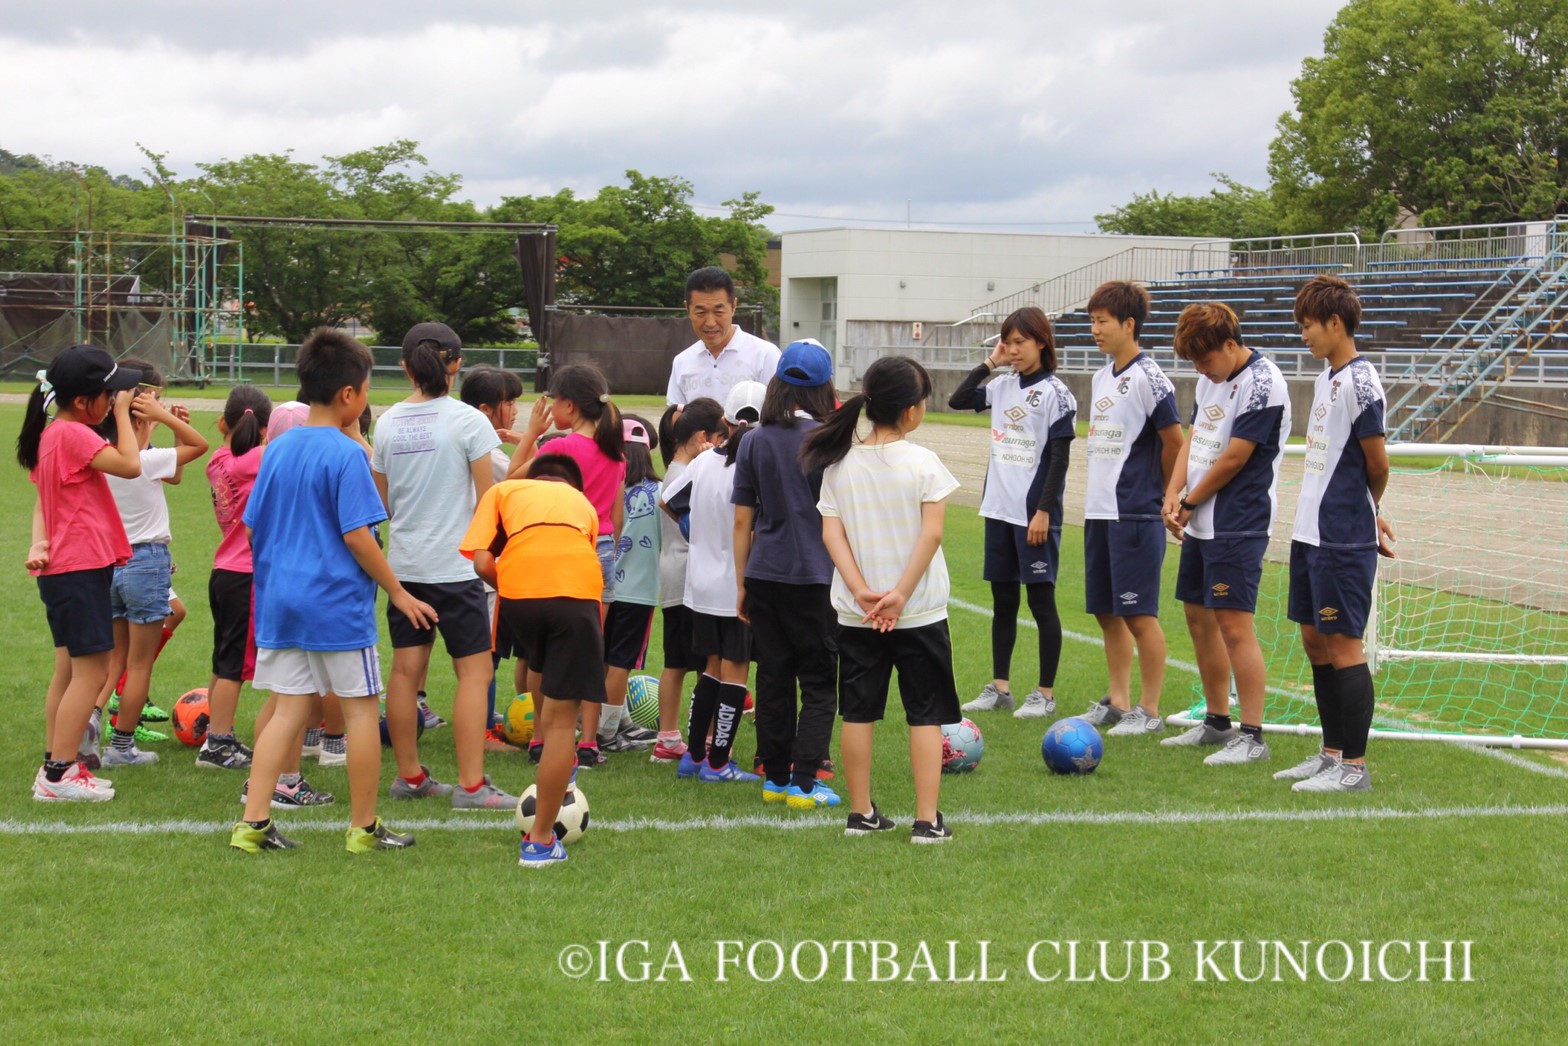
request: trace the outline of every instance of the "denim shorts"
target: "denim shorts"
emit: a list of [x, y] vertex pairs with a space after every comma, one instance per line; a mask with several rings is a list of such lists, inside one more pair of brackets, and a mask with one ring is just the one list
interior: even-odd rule
[[615, 602], [614, 577], [617, 554], [613, 535], [600, 534], [596, 541], [596, 553], [600, 563], [603, 580], [603, 587], [600, 599], [601, 603], [609, 604]]
[[160, 623], [172, 612], [169, 600], [172, 562], [168, 544], [149, 542], [132, 546], [132, 558], [125, 565], [115, 568], [110, 597], [112, 616], [117, 619], [125, 619], [134, 624]]

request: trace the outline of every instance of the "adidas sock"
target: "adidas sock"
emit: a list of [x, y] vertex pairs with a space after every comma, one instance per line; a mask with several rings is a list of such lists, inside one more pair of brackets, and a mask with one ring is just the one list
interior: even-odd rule
[[737, 683], [722, 683], [719, 688], [715, 718], [714, 738], [708, 753], [709, 765], [716, 769], [723, 767], [730, 759], [736, 732], [744, 706], [746, 691], [746, 685]]
[[1359, 760], [1364, 757], [1375, 706], [1375, 689], [1369, 666], [1364, 663], [1335, 671], [1342, 718], [1342, 757], [1347, 760]]
[[1255, 726], [1251, 726], [1243, 724], [1240, 728], [1241, 733], [1249, 737], [1258, 742], [1263, 742], [1263, 730], [1261, 725]]
[[59, 783], [71, 766], [70, 762], [45, 759], [44, 767], [45, 777], [51, 783]]
[[701, 761], [707, 752], [706, 736], [714, 718], [720, 687], [718, 679], [706, 673], [701, 673], [691, 696], [687, 737], [688, 751], [693, 761]]
[[135, 739], [134, 731], [127, 733], [115, 728], [112, 733], [112, 746], [115, 750], [123, 753], [131, 751], [134, 745]]
[[1323, 749], [1338, 750], [1342, 748], [1341, 728], [1342, 714], [1336, 682], [1337, 670], [1330, 664], [1312, 664], [1313, 689], [1322, 729], [1322, 745]]
[[1221, 731], [1227, 731], [1231, 729], [1232, 723], [1229, 715], [1218, 715], [1211, 713], [1206, 713], [1204, 723], [1213, 729]]

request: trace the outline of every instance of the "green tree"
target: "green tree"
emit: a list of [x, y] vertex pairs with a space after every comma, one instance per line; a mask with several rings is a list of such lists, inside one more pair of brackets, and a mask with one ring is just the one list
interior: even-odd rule
[[1128, 235], [1159, 236], [1190, 236], [1240, 238], [1267, 236], [1276, 232], [1278, 223], [1273, 204], [1267, 191], [1243, 185], [1223, 173], [1212, 173], [1219, 186], [1202, 196], [1181, 196], [1152, 190], [1146, 194], [1135, 194], [1132, 200], [1109, 213], [1095, 216], [1101, 232]]
[[1568, 69], [1561, 60], [1568, 47], [1568, 7], [1559, 0], [1351, 0], [1326, 31], [1323, 57], [1308, 59], [1292, 87], [1296, 110], [1283, 116], [1269, 155], [1272, 191], [1285, 233], [1344, 229], [1380, 231], [1406, 212], [1428, 225], [1499, 222], [1549, 218], [1568, 205]]

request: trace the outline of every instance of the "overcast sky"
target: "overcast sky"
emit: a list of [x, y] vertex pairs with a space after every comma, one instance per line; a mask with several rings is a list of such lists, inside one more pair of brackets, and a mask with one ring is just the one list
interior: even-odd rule
[[713, 205], [752, 189], [776, 207], [775, 230], [871, 222], [990, 223], [993, 229], [1090, 231], [1093, 217], [1144, 191], [1206, 192], [1217, 170], [1256, 186], [1266, 184], [1267, 147], [1305, 57], [1321, 54], [1323, 32], [1343, 0], [1097, 0], [961, 0], [912, 4], [834, 2], [706, 3], [336, 2], [209, 3], [0, 0], [0, 148], [140, 173], [139, 141], [187, 175], [197, 162], [289, 150], [307, 161], [404, 137], [418, 140], [433, 169], [463, 176], [463, 195], [480, 203], [568, 188], [589, 196], [630, 169], [690, 179], [699, 205]]

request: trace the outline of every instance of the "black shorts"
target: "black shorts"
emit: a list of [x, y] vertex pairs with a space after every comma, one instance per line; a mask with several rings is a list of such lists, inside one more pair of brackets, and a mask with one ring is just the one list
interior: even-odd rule
[[55, 648], [65, 647], [70, 657], [83, 657], [111, 650], [115, 647], [111, 601], [111, 590], [115, 567], [107, 567], [37, 576], [37, 582]]
[[738, 618], [713, 615], [693, 610], [691, 614], [692, 622], [692, 650], [703, 659], [715, 656], [732, 663], [749, 663], [751, 656], [751, 637], [749, 627]]
[[605, 663], [614, 668], [631, 670], [643, 667], [650, 639], [654, 606], [616, 601], [607, 605], [604, 627]]
[[694, 651], [692, 631], [692, 611], [683, 605], [679, 604], [662, 609], [664, 668], [701, 671], [706, 668], [706, 659]]
[[491, 593], [487, 593], [487, 597], [497, 599], [497, 608], [494, 614], [492, 651], [496, 661], [515, 658], [526, 660], [521, 649], [505, 619], [499, 612], [499, 600]]
[[439, 619], [434, 629], [419, 629], [399, 610], [389, 602], [387, 610], [388, 632], [394, 649], [433, 645], [438, 630], [449, 656], [457, 659], [491, 651], [491, 635], [488, 602], [483, 582], [476, 578], [471, 581], [444, 583], [405, 582], [404, 587], [414, 597], [427, 603], [435, 610]]
[[517, 600], [502, 598], [499, 603], [499, 615], [507, 624], [531, 670], [542, 673], [541, 689], [543, 696], [561, 700], [582, 700], [603, 703], [606, 699], [603, 647], [598, 601], [559, 597]]
[[220, 680], [241, 681], [252, 677], [254, 672], [254, 652], [250, 649], [253, 632], [252, 619], [254, 574], [214, 568], [209, 577], [209, 601], [213, 622], [212, 674]]
[[867, 627], [844, 626], [839, 629], [839, 716], [847, 723], [879, 722], [884, 716], [892, 670], [897, 668], [899, 690], [909, 726], [947, 725], [959, 722], [962, 716], [953, 675], [951, 642], [946, 619], [929, 625], [883, 633]]

